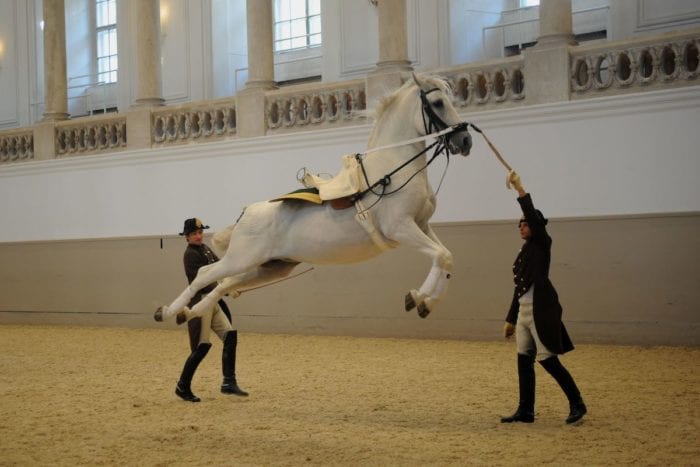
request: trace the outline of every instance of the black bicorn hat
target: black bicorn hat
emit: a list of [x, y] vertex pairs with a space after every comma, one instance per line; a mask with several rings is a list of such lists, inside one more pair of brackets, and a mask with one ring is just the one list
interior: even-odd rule
[[208, 225], [204, 225], [200, 219], [196, 218], [188, 218], [184, 222], [183, 232], [179, 233], [179, 235], [188, 235], [198, 230], [208, 229], [209, 227]]

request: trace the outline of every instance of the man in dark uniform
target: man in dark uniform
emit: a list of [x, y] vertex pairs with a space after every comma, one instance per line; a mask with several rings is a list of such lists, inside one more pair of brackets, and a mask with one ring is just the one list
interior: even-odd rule
[[[200, 398], [194, 395], [191, 390], [191, 380], [200, 362], [204, 359], [210, 348], [209, 335], [212, 329], [223, 341], [222, 363], [223, 381], [221, 388], [221, 393], [243, 396], [249, 395], [237, 385], [235, 371], [237, 339], [237, 330], [232, 329], [230, 311], [222, 298], [214, 309], [204, 313], [202, 317], [193, 318], [188, 321], [188, 325], [191, 353], [186, 361], [179, 381], [176, 387], [176, 394], [186, 401], [199, 402]], [[179, 234], [185, 236], [188, 244], [183, 257], [185, 272], [189, 283], [192, 283], [201, 267], [218, 261], [219, 259], [215, 254], [203, 241], [203, 230], [209, 228], [196, 218], [185, 219], [183, 231]], [[200, 290], [187, 305], [191, 308], [203, 298], [202, 297], [213, 290], [217, 284], [213, 283]], [[178, 315], [178, 322], [182, 319]]]
[[548, 276], [550, 266], [552, 241], [546, 230], [547, 219], [534, 207], [530, 194], [525, 192], [519, 176], [515, 171], [508, 173], [507, 184], [517, 190], [519, 203], [523, 213], [519, 226], [521, 238], [525, 241], [513, 265], [515, 288], [504, 328], [504, 337], [509, 338], [515, 333], [518, 353], [519, 405], [513, 416], [500, 418], [502, 423], [522, 422], [534, 423], [535, 381], [534, 362], [535, 358], [557, 382], [569, 400], [570, 412], [565, 422], [570, 424], [578, 421], [586, 414], [587, 410], [575, 381], [556, 356], [574, 349], [573, 345], [561, 320], [562, 310], [557, 293]]

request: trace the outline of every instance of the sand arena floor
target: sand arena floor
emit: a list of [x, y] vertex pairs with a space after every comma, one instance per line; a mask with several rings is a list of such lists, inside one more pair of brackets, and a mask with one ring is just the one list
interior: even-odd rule
[[240, 334], [238, 378], [251, 397], [226, 396], [219, 393], [221, 342], [216, 342], [194, 378], [193, 389], [204, 400], [197, 404], [182, 402], [172, 392], [188, 350], [186, 331], [6, 325], [0, 328], [0, 465], [347, 465], [525, 465], [546, 464], [611, 465], [622, 463], [649, 465], [700, 465], [700, 395], [699, 348], [582, 345], [562, 359], [578, 381], [590, 412], [578, 426], [564, 425], [568, 404], [554, 381], [538, 367], [537, 420], [533, 425], [500, 425], [499, 416], [510, 414], [516, 406], [517, 385], [514, 342], [477, 342]]

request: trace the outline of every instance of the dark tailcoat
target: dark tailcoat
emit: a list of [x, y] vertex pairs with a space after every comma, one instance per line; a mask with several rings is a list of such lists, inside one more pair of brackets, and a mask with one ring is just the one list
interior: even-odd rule
[[550, 267], [552, 238], [548, 234], [543, 219], [536, 212], [529, 193], [517, 199], [531, 231], [531, 238], [526, 241], [519, 253], [513, 266], [515, 288], [511, 304], [506, 321], [515, 324], [519, 310], [519, 299], [534, 284], [533, 307], [533, 314], [536, 330], [541, 341], [551, 353], [562, 354], [574, 349], [574, 347], [561, 320], [562, 308], [559, 302], [557, 293], [548, 276]]

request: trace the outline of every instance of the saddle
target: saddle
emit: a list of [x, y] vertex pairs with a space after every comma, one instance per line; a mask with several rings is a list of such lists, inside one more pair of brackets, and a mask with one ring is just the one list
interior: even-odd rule
[[354, 205], [351, 196], [345, 196], [345, 197], [328, 200], [323, 200], [320, 195], [318, 188], [302, 188], [286, 194], [282, 195], [270, 200], [270, 202], [297, 200], [295, 201], [309, 202], [315, 204], [322, 204], [328, 201], [333, 209], [340, 210], [349, 208]]
[[361, 191], [361, 167], [354, 154], [342, 156], [342, 169], [336, 176], [329, 179], [308, 173], [307, 168], [302, 168], [297, 178], [305, 187], [283, 195], [270, 200], [270, 202], [309, 202], [320, 205], [327, 201], [333, 209], [340, 210], [355, 207], [357, 211], [355, 218], [364, 229], [372, 240], [381, 250], [385, 251], [397, 247], [397, 243], [386, 238], [378, 229], [371, 211], [367, 210], [359, 199], [355, 200], [353, 196]]
[[325, 201], [329, 202], [334, 209], [346, 209], [355, 205], [351, 198], [361, 190], [361, 168], [354, 154], [349, 154], [342, 157], [342, 168], [333, 178], [325, 178], [308, 172], [305, 166], [297, 176], [297, 180], [306, 187], [275, 198], [270, 201], [299, 200], [311, 202], [315, 204], [321, 204]]

